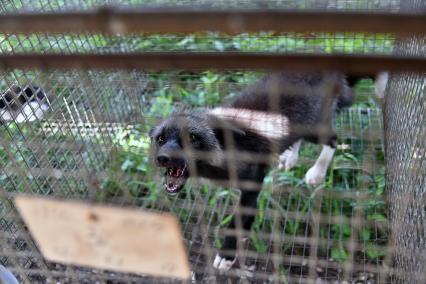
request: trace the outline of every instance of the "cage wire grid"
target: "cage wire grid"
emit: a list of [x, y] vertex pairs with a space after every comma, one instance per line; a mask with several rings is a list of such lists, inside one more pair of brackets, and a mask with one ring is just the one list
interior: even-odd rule
[[[239, 9], [274, 9], [278, 8], [283, 9], [301, 9], [324, 10], [338, 10], [377, 11], [388, 11], [397, 12], [401, 10], [400, 0], [384, 0], [378, 1], [356, 0], [301, 0], [303, 1], [283, 0], [251, 1], [243, 0], [229, 1], [221, 0], [217, 1], [201, 0], [186, 0], [182, 1], [164, 0], [157, 0], [153, 1], [139, 0], [124, 1], [120, 0], [106, 0], [82, 1], [78, 0], [66, 1], [36, 0], [37, 1], [23, 0], [16, 0], [14, 1], [2, 1], [2, 11], [5, 13], [12, 13], [17, 11], [63, 11], [76, 9], [81, 10], [88, 10], [105, 6], [106, 5], [113, 5], [121, 7], [143, 7], [147, 8], [158, 7], [187, 7], [205, 9], [217, 8], [222, 9], [238, 8]], [[411, 11], [416, 11], [416, 9], [411, 9]]]
[[[392, 54], [392, 49], [395, 38], [392, 34], [346, 33], [321, 33], [317, 32], [297, 33], [275, 33], [266, 31], [252, 34], [246, 33], [234, 36], [213, 32], [195, 33], [190, 35], [178, 34], [152, 34], [148, 33], [111, 35], [99, 34], [64, 34], [59, 37], [49, 34], [34, 34], [29, 36], [16, 34], [4, 35], [0, 38], [0, 48], [4, 54], [29, 53], [43, 53], [47, 50], [51, 53], [106, 53], [172, 51], [191, 52], [209, 52], [214, 51], [225, 52], [259, 52], [294, 53], [320, 53], [376, 54], [387, 55]], [[377, 12], [399, 12], [401, 5], [399, 1], [362, 1], [358, 0], [328, 1], [317, 0], [307, 1], [216, 1], [203, 1], [94, 1], [87, 2], [83, 1], [20, 1], [16, 0], [0, 6], [2, 14], [29, 12], [46, 12], [89, 11], [107, 5], [112, 5], [118, 8], [134, 7], [141, 8], [147, 8], [151, 6], [166, 7], [198, 8], [208, 11], [217, 7], [224, 9], [237, 8], [241, 9], [266, 8], [292, 9], [316, 11], [343, 11], [347, 10]], [[419, 12], [419, 10], [409, 9], [408, 12]]]
[[[91, 197], [89, 191], [66, 190], [64, 185], [53, 184], [52, 187], [59, 187], [63, 190], [41, 191], [46, 195], [87, 199], [121, 205], [134, 205], [161, 211], [170, 211], [176, 213], [181, 220], [191, 262], [197, 279], [206, 281], [214, 279], [215, 273], [205, 271], [205, 267], [211, 262], [215, 251], [213, 244], [217, 236], [217, 223], [227, 213], [231, 213], [238, 197], [238, 192], [234, 192], [222, 198], [218, 198], [214, 204], [210, 204], [209, 199], [217, 194], [217, 190], [212, 188], [199, 192], [197, 188], [190, 189], [186, 196], [179, 196], [174, 198], [160, 197], [155, 201], [142, 197], [133, 198], [115, 195], [110, 198], [98, 199]], [[247, 265], [229, 274], [240, 277], [242, 273], [248, 280], [255, 279], [266, 281], [276, 276], [272, 268], [274, 257], [286, 264], [287, 269], [296, 271], [296, 276], [288, 276], [289, 280], [296, 280], [298, 276], [306, 276], [306, 270], [310, 265], [304, 261], [308, 254], [309, 240], [313, 237], [308, 235], [310, 214], [301, 209], [305, 198], [300, 194], [298, 186], [285, 187], [272, 184], [267, 190], [271, 197], [279, 203], [288, 204], [292, 200], [296, 200], [293, 208], [283, 213], [273, 206], [271, 198], [267, 199], [267, 209], [264, 213], [266, 217], [273, 217], [275, 223], [277, 218], [286, 220], [272, 238], [264, 220], [256, 232], [257, 238], [264, 241], [267, 247], [272, 246], [273, 242], [278, 238], [279, 247], [284, 247], [277, 252], [270, 251], [267, 255], [258, 252], [250, 245], [246, 243], [241, 254], [246, 256]], [[15, 262], [17, 267], [21, 267], [23, 259], [30, 263], [30, 267], [25, 266], [25, 274], [30, 282], [37, 281], [43, 282], [47, 279], [53, 279], [74, 281], [109, 280], [132, 280], [138, 282], [144, 282], [144, 278], [136, 276], [115, 275], [107, 272], [101, 273], [91, 269], [71, 268], [66, 269], [59, 265], [48, 264], [44, 269], [37, 267], [42, 261], [33, 242], [27, 238], [23, 225], [16, 216], [16, 212], [12, 210], [2, 217], [9, 224], [4, 226], [3, 243], [25, 242], [25, 247], [16, 247], [12, 244], [2, 253], [7, 258], [6, 265]], [[342, 129], [341, 139], [340, 143], [345, 144], [344, 140], [358, 144], [352, 137], [374, 137], [373, 143], [364, 140], [356, 146], [360, 152], [364, 155], [370, 151], [382, 151], [382, 142], [372, 135], [373, 130], [380, 129], [379, 110], [365, 110], [355, 109], [343, 114], [340, 118], [339, 123], [349, 126]], [[328, 253], [320, 257], [321, 263], [316, 269], [323, 274], [325, 279], [334, 279], [343, 265], [330, 260]], [[340, 197], [340, 211], [344, 207], [346, 202], [359, 199], [355, 193], [337, 190], [323, 193], [321, 198], [326, 198], [335, 195]], [[342, 211], [335, 214], [322, 214], [325, 229], [330, 231], [332, 225], [338, 226], [343, 221], [338, 219], [343, 216]], [[354, 264], [354, 270], [359, 269], [360, 277], [370, 277], [377, 269], [373, 264]], [[295, 220], [302, 220], [304, 229], [292, 235], [285, 231], [285, 226]], [[386, 241], [380, 223], [372, 222], [377, 231], [376, 240], [379, 245]], [[135, 175], [121, 173], [116, 179], [123, 179], [133, 180]], [[335, 241], [324, 238], [319, 238], [320, 242], [327, 247]], [[323, 202], [320, 197], [319, 206], [327, 206], [327, 202]], [[131, 188], [122, 188], [123, 192], [131, 192]], [[15, 227], [17, 231], [10, 232], [9, 226]], [[157, 194], [164, 195], [163, 191], [159, 187]], [[285, 246], [290, 246], [291, 250], [283, 250]], [[348, 162], [344, 162], [341, 166], [348, 166]], [[350, 220], [354, 216], [348, 216], [346, 220]], [[145, 279], [147, 283], [155, 280]], [[64, 173], [69, 170], [61, 168]], [[311, 193], [305, 189], [305, 194]], [[9, 196], [15, 195], [12, 191]], [[85, 176], [79, 178], [85, 180]]]
[[[384, 116], [386, 121], [385, 128], [386, 153], [387, 157], [387, 168], [396, 170], [386, 172], [386, 181], [388, 185], [389, 199], [395, 201], [389, 203], [390, 223], [392, 230], [391, 238], [395, 244], [395, 267], [400, 270], [411, 271], [413, 277], [405, 279], [396, 273], [393, 278], [399, 283], [410, 283], [411, 279], [425, 279], [424, 263], [426, 250], [424, 236], [426, 226], [424, 220], [425, 214], [426, 170], [425, 172], [426, 148], [425, 140], [426, 134], [424, 124], [426, 120], [424, 112], [426, 108], [425, 99], [425, 74], [413, 74], [408, 73], [396, 77], [389, 87], [389, 96], [386, 101]], [[424, 54], [425, 38], [410, 38], [398, 42], [396, 52], [404, 54]], [[420, 0], [412, 2], [422, 8], [426, 7]], [[399, 94], [403, 89], [406, 95], [403, 97]], [[401, 137], [412, 137], [415, 139], [405, 139]], [[414, 240], [411, 236], [418, 236]]]
[[[0, 198], [0, 263], [9, 268], [23, 283], [164, 283], [172, 280], [50, 263], [43, 259], [10, 200], [19, 192], [142, 208], [160, 212], [169, 211], [177, 215], [181, 222], [194, 279], [198, 282], [221, 282], [231, 280], [263, 283], [268, 282], [314, 282], [393, 283], [390, 273], [389, 253], [395, 249], [388, 244], [389, 234], [387, 221], [381, 215], [386, 205], [382, 195], [376, 194], [384, 172], [383, 156], [385, 141], [391, 154], [397, 153], [404, 141], [391, 139], [384, 141], [381, 135], [382, 128], [381, 111], [368, 105], [343, 112], [335, 121], [338, 134], [338, 159], [334, 160], [327, 178], [335, 180], [329, 188], [310, 189], [299, 182], [305, 168], [313, 164], [317, 148], [304, 145], [299, 166], [287, 173], [273, 169], [266, 179], [259, 201], [262, 207], [258, 209], [255, 224], [250, 232], [238, 228], [233, 232], [226, 231], [223, 221], [233, 212], [246, 209], [236, 206], [240, 193], [236, 190], [191, 184], [182, 194], [169, 198], [161, 187], [161, 178], [145, 165], [149, 156], [146, 136], [150, 126], [155, 123], [155, 108], [168, 106], [160, 99], [165, 92], [175, 100], [183, 99], [178, 91], [186, 88], [197, 94], [211, 90], [221, 94], [234, 94], [259, 77], [258, 73], [241, 72], [234, 78], [205, 84], [214, 73], [197, 73], [171, 72], [167, 73], [78, 71], [44, 72], [29, 70], [2, 70], [2, 93], [14, 86], [40, 86], [51, 98], [51, 105], [45, 117], [32, 123], [2, 122], [0, 142], [0, 176], [2, 191]], [[196, 51], [270, 51], [274, 52], [390, 54], [394, 52], [395, 38], [391, 35], [343, 34], [245, 34], [232, 37], [213, 33], [189, 35], [143, 35], [119, 36], [97, 34], [71, 35], [0, 35], [0, 51], [6, 54], [60, 52], [68, 53], [85, 52], [113, 53], [117, 52], [173, 50], [189, 52]], [[396, 112], [414, 126], [406, 136], [425, 137], [425, 127], [418, 123], [424, 115], [424, 84], [422, 77], [406, 81], [403, 75], [397, 84], [392, 81], [390, 105], [385, 111], [390, 122], [387, 134], [401, 132], [398, 121], [392, 122], [392, 113]], [[266, 7], [332, 9], [350, 9], [374, 11], [400, 11], [400, 3], [396, 1], [273, 1], [259, 3], [239, 1], [237, 7]], [[81, 1], [12, 1], [0, 6], [3, 13], [22, 11], [61, 11], [74, 8], [87, 9], [106, 4], [124, 4], [120, 2], [93, 1], [90, 5]], [[237, 252], [240, 257], [234, 268], [222, 275], [212, 268], [212, 263], [219, 244], [225, 234], [242, 234]], [[398, 158], [418, 169], [413, 175], [419, 195], [424, 194], [424, 143], [422, 139], [412, 142], [420, 154], [418, 159]], [[418, 47], [416, 55], [424, 56], [425, 40], [414, 39], [399, 45], [398, 54], [415, 55], [408, 50]], [[422, 269], [406, 257], [411, 254], [421, 256], [424, 249], [410, 250], [400, 252], [400, 262], [412, 264], [421, 273]], [[413, 96], [408, 102], [399, 98], [406, 88], [413, 88]], [[403, 181], [401, 177], [389, 175], [386, 181], [399, 186]], [[202, 1], [179, 1], [180, 5], [206, 4]], [[408, 275], [410, 270], [398, 269], [397, 273], [401, 279]], [[373, 94], [371, 89], [357, 91], [368, 98]], [[397, 218], [396, 227], [411, 220], [408, 215], [403, 221]], [[219, 7], [229, 7], [230, 3], [218, 1]], [[421, 230], [423, 223], [413, 225], [413, 230]], [[418, 105], [413, 112], [402, 107]], [[209, 39], [207, 44], [199, 44], [202, 38]], [[157, 1], [162, 5], [178, 3]], [[406, 117], [407, 112], [419, 118]], [[394, 195], [399, 196], [398, 189], [393, 189]], [[399, 238], [404, 243], [406, 235]], [[216, 101], [203, 103], [214, 105]], [[145, 2], [134, 2], [143, 6]], [[417, 202], [413, 208], [420, 208]], [[344, 40], [350, 40], [346, 46]]]
[[[224, 201], [216, 200], [213, 207], [207, 205], [211, 196], [215, 196], [213, 188], [201, 194], [194, 188], [183, 196], [170, 200], [163, 197], [156, 200], [132, 195], [133, 190], [130, 183], [120, 188], [121, 192], [114, 190], [108, 194], [99, 189], [99, 182], [109, 174], [104, 172], [110, 170], [113, 176], [108, 179], [129, 181], [140, 180], [137, 174], [131, 174], [117, 170], [108, 158], [112, 149], [105, 146], [112, 140], [113, 134], [124, 130], [128, 136], [134, 128], [117, 128], [109, 132], [99, 131], [118, 118], [129, 124], [133, 120], [125, 120], [126, 116], [121, 114], [116, 117], [114, 111], [108, 112], [111, 116], [100, 115], [100, 110], [111, 109], [119, 110], [118, 101], [125, 109], [134, 104], [125, 100], [108, 100], [108, 91], [98, 88], [93, 91], [93, 86], [105, 86], [115, 74], [96, 74], [98, 81], [106, 80], [101, 84], [96, 84], [92, 81], [83, 81], [82, 76], [89, 77], [91, 72], [84, 74], [56, 74], [43, 75], [39, 78], [47, 78], [47, 85], [52, 85], [52, 77], [56, 78], [55, 88], [60, 89], [61, 78], [65, 77], [60, 94], [69, 91], [69, 96], [64, 95], [63, 102], [58, 97], [52, 104], [49, 118], [39, 122], [42, 126], [35, 128], [33, 123], [28, 125], [35, 135], [29, 135], [15, 122], [5, 125], [9, 135], [2, 139], [3, 148], [10, 158], [21, 156], [23, 166], [15, 165], [11, 167], [6, 160], [2, 170], [6, 177], [5, 189], [10, 192], [22, 191], [54, 196], [80, 198], [123, 205], [135, 205], [162, 211], [172, 210], [181, 218], [191, 258], [195, 262], [196, 279], [208, 279], [208, 274], [196, 270], [204, 269], [206, 264], [210, 262], [214, 249], [212, 245], [217, 237], [217, 220], [224, 219], [225, 212], [230, 213], [237, 200], [237, 193], [227, 195]], [[349, 143], [353, 149], [359, 149], [363, 155], [370, 138], [375, 139], [378, 151], [382, 151], [380, 138], [372, 134], [374, 129], [380, 129], [380, 118], [378, 110], [354, 109], [340, 116], [338, 121], [342, 148]], [[266, 257], [246, 245], [245, 250], [241, 255], [246, 255], [251, 262], [249, 269], [259, 266], [260, 270], [243, 272], [249, 276], [254, 274], [265, 281], [271, 278], [271, 259], [280, 255], [271, 251]], [[290, 260], [289, 267], [299, 267], [299, 274], [303, 275], [304, 266], [308, 266], [303, 261], [308, 240], [313, 237], [307, 235], [309, 225], [305, 223], [304, 235], [288, 235], [283, 227], [281, 238], [293, 239], [292, 252], [288, 254], [297, 260]], [[279, 188], [278, 201], [296, 199], [297, 205], [294, 211], [285, 212], [285, 220], [305, 220], [310, 218], [305, 214], [299, 214], [302, 197], [292, 197], [297, 187]], [[265, 241], [267, 247], [273, 241], [262, 223], [257, 237]], [[21, 178], [14, 183], [13, 174], [22, 167], [28, 168], [29, 174], [21, 173]], [[128, 88], [130, 80], [123, 80], [124, 84], [118, 85], [117, 90], [122, 86], [124, 92], [134, 92], [135, 88]], [[149, 119], [140, 105], [136, 111], [142, 119]], [[340, 166], [346, 166], [356, 171], [350, 161], [346, 161]], [[56, 271], [51, 274], [39, 272], [44, 276], [53, 277], [60, 272]], [[93, 92], [104, 95], [93, 98], [86, 92]], [[268, 217], [277, 213], [273, 207], [271, 212], [263, 213]], [[6, 215], [5, 221], [16, 214], [9, 211]], [[33, 151], [40, 146], [43, 148], [44, 154]], [[31, 281], [37, 280], [43, 282], [44, 278], [30, 277]], [[47, 148], [54, 153], [53, 157], [45, 153]], [[21, 239], [15, 236], [11, 237], [6, 233], [7, 239]], [[304, 251], [298, 260], [296, 251]], [[331, 268], [325, 270], [325, 277], [331, 272]], [[76, 268], [75, 273], [83, 277], [80, 270]], [[154, 92], [159, 90], [151, 87], [148, 92]], [[95, 173], [95, 182], [89, 179]], [[326, 218], [334, 220], [335, 216], [330, 215]], [[206, 236], [210, 238], [200, 240], [200, 236]], [[15, 252], [5, 254], [11, 258]], [[77, 105], [72, 112], [70, 105]], [[57, 123], [63, 127], [51, 127]], [[67, 142], [62, 140], [71, 134]], [[66, 162], [55, 161], [58, 157]], [[87, 83], [78, 85], [75, 81]], [[22, 181], [22, 174], [28, 177]], [[163, 194], [161, 188], [156, 194]], [[331, 267], [336, 268], [336, 264], [332, 262]], [[77, 277], [72, 274], [65, 277]], [[235, 276], [242, 272], [234, 272]], [[138, 189], [143, 195], [144, 190]], [[149, 177], [144, 177], [146, 183]], [[90, 116], [84, 112], [91, 112]], [[115, 278], [120, 279], [121, 275]]]

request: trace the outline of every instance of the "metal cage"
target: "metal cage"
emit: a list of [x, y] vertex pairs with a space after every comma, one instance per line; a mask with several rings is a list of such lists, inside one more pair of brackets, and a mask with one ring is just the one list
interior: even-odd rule
[[[273, 168], [266, 178], [259, 198], [254, 225], [249, 232], [237, 227], [236, 233], [225, 230], [230, 215], [245, 209], [238, 206], [239, 190], [191, 183], [180, 195], [169, 197], [162, 188], [160, 175], [149, 163], [149, 130], [153, 124], [179, 104], [195, 107], [211, 107], [231, 99], [248, 85], [260, 78], [265, 72], [246, 70], [199, 71], [105, 70], [86, 68], [38, 69], [12, 66], [3, 62], [0, 83], [2, 98], [11, 93], [15, 96], [2, 110], [0, 132], [0, 264], [6, 267], [23, 283], [162, 283], [176, 280], [52, 263], [44, 259], [13, 204], [13, 197], [22, 193], [173, 213], [180, 220], [193, 274], [191, 283], [223, 283], [227, 281], [247, 283], [415, 283], [425, 281], [425, 165], [425, 74], [392, 73], [383, 109], [373, 98], [374, 86], [367, 80], [356, 87], [357, 104], [336, 117], [335, 124], [339, 137], [336, 156], [329, 170], [325, 185], [312, 188], [303, 183], [303, 176], [319, 150], [313, 145], [303, 146], [300, 165], [287, 172]], [[33, 55], [39, 59], [51, 55], [117, 55], [135, 52], [178, 52], [186, 54], [214, 52], [228, 54], [258, 52], [307, 55], [338, 54], [376, 56], [399, 56], [403, 58], [425, 58], [425, 39], [419, 36], [401, 39], [390, 33], [330, 32], [276, 32], [261, 31], [231, 35], [215, 32], [191, 33], [141, 33], [121, 34], [93, 32], [77, 33], [0, 33], [0, 51], [4, 56]], [[329, 1], [201, 1], [119, 1], [28, 1], [18, 0], [0, 4], [1, 15], [38, 12], [92, 11], [97, 8], [112, 4], [119, 8], [150, 7], [186, 8], [195, 5], [201, 10], [218, 9], [291, 9], [321, 12], [333, 11], [404, 12], [417, 13], [426, 9], [420, 1], [407, 4], [394, 0], [370, 1], [355, 0]], [[228, 272], [219, 272], [211, 265], [225, 234], [236, 234], [238, 238], [238, 262]], [[42, 90], [48, 101], [48, 109], [41, 115], [36, 114], [42, 104], [32, 104], [28, 113], [17, 112], [10, 106], [26, 94], [26, 87], [35, 92]]]

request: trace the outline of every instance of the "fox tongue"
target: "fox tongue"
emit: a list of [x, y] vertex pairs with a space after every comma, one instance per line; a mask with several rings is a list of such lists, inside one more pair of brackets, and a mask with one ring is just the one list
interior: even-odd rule
[[169, 193], [173, 193], [177, 191], [180, 187], [181, 186], [179, 181], [179, 177], [176, 177], [171, 175], [167, 175], [166, 180], [166, 185], [165, 183], [166, 188]]
[[174, 191], [177, 187], [177, 185], [172, 182], [168, 182], [167, 187], [168, 190], [170, 191]]

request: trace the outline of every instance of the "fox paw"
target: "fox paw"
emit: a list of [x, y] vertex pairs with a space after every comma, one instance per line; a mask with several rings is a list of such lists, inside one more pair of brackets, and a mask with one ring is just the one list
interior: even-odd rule
[[236, 261], [236, 257], [232, 260], [228, 260], [218, 254], [217, 253], [213, 263], [213, 267], [221, 271], [229, 271]]
[[310, 168], [305, 175], [305, 179], [306, 183], [312, 186], [315, 186], [321, 184], [325, 181], [326, 172], [320, 168], [320, 167], [314, 166]]
[[287, 149], [279, 156], [279, 160], [280, 162], [279, 167], [280, 169], [284, 168], [286, 171], [291, 169], [292, 168], [297, 164], [299, 157], [298, 151], [297, 151], [293, 149]]

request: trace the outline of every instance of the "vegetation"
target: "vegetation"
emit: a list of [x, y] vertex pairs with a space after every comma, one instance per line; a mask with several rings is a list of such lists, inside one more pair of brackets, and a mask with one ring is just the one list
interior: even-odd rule
[[[324, 184], [316, 188], [308, 187], [302, 178], [318, 154], [318, 147], [304, 143], [301, 153], [302, 161], [291, 171], [272, 169], [265, 181], [263, 190], [259, 198], [259, 211], [251, 234], [249, 248], [261, 253], [271, 250], [269, 237], [265, 237], [269, 231], [281, 234], [280, 246], [283, 255], [306, 255], [305, 247], [294, 242], [295, 237], [320, 237], [319, 256], [338, 261], [351, 261], [348, 243], [353, 238], [358, 245], [355, 255], [356, 261], [376, 262], [384, 257], [384, 250], [380, 248], [387, 240], [383, 158], [374, 100], [365, 94], [372, 94], [373, 87], [371, 81], [366, 80], [357, 86], [358, 100], [350, 111], [342, 113], [336, 120], [336, 126], [341, 133], [337, 152]], [[143, 123], [130, 130], [123, 128], [112, 137], [113, 143], [111, 154], [104, 158], [94, 157], [104, 161], [96, 166], [105, 169], [95, 197], [100, 201], [124, 200], [140, 207], [170, 210], [178, 215], [185, 227], [192, 222], [196, 214], [201, 214], [199, 201], [206, 202], [206, 219], [210, 218], [213, 225], [225, 226], [230, 220], [232, 205], [236, 203], [239, 193], [233, 189], [198, 186], [189, 183], [179, 196], [169, 197], [163, 191], [157, 173], [150, 165], [148, 132], [156, 117], [165, 117], [179, 104], [194, 107], [214, 106], [230, 100], [246, 85], [256, 80], [262, 75], [258, 72], [221, 72], [207, 71], [198, 73], [176, 72], [146, 74], [149, 87], [144, 92]], [[217, 34], [198, 34], [186, 36], [152, 35], [125, 38], [94, 36], [83, 38], [75, 36], [64, 37], [53, 46], [53, 51], [88, 52], [95, 50], [147, 50], [246, 51], [299, 52], [303, 51], [338, 52], [390, 52], [393, 44], [391, 37], [387, 35], [339, 34], [335, 35], [319, 34], [296, 34], [274, 35], [269, 32], [231, 37]], [[15, 157], [14, 166], [38, 167], [38, 160], [26, 140], [26, 133], [31, 133], [28, 127], [11, 124], [1, 128], [2, 137], [9, 137], [13, 142], [8, 149], [0, 147], [0, 170], [0, 179], [5, 185], [6, 191], [27, 191], [29, 185], [32, 191], [47, 194], [54, 192], [53, 187], [58, 185], [66, 189], [61, 195], [68, 196], [90, 196], [86, 183], [77, 179], [61, 177], [57, 183], [39, 180], [29, 174], [27, 184], [10, 174], [12, 170], [10, 158]], [[52, 39], [48, 37], [42, 42], [39, 37], [30, 38], [9, 37], [0, 39], [0, 49], [4, 52], [26, 52], [35, 50], [41, 52], [52, 47]], [[53, 168], [65, 168], [75, 170], [79, 162], [71, 162], [71, 153], [63, 148], [62, 152], [48, 152], [48, 161]], [[70, 139], [57, 132], [54, 140], [58, 143], [64, 143]], [[88, 159], [99, 154], [88, 149], [83, 159]], [[314, 217], [319, 214], [324, 218], [317, 224]], [[11, 80], [1, 81], [2, 88], [10, 84]], [[354, 220], [361, 217], [361, 225], [354, 226]], [[215, 241], [219, 247], [221, 238], [217, 237]], [[61, 96], [73, 95], [62, 91]], [[312, 235], [315, 227], [319, 235]], [[272, 212], [279, 212], [277, 218]], [[45, 137], [41, 131], [39, 137]]]
[[[320, 254], [336, 261], [349, 260], [348, 242], [353, 237], [360, 246], [355, 257], [374, 262], [384, 256], [384, 250], [379, 247], [386, 243], [386, 209], [384, 201], [384, 178], [383, 155], [379, 137], [370, 135], [379, 128], [373, 98], [360, 95], [357, 102], [350, 111], [342, 113], [335, 122], [338, 129], [346, 129], [339, 142], [339, 147], [327, 177], [326, 183], [316, 188], [309, 188], [304, 181], [304, 175], [318, 155], [318, 147], [305, 142], [301, 152], [302, 161], [292, 171], [273, 169], [266, 179], [263, 190], [259, 198], [259, 209], [251, 237], [251, 244], [256, 251], [263, 253], [270, 249], [270, 241], [264, 234], [268, 232], [282, 232], [282, 237], [288, 239], [282, 243], [283, 254], [304, 255], [303, 247], [298, 249], [291, 239], [296, 236], [309, 236], [306, 231], [313, 229], [310, 217], [314, 206], [318, 207], [316, 212], [321, 213], [324, 218], [341, 217], [345, 220], [340, 222], [323, 220], [319, 226], [319, 236], [321, 240], [329, 240], [329, 244], [320, 246]], [[154, 116], [167, 116], [177, 102], [195, 107], [216, 105], [221, 102], [231, 99], [243, 86], [257, 79], [261, 74], [250, 72], [215, 73], [210, 70], [199, 74], [152, 74], [150, 79], [159, 84], [150, 95], [152, 99], [145, 113]], [[123, 149], [118, 154], [112, 177], [103, 184], [104, 193], [113, 196], [117, 194], [116, 190], [126, 188], [136, 197], [140, 197], [143, 188], [143, 207], [157, 207], [159, 198], [163, 198], [161, 180], [153, 182], [151, 177], [155, 174], [148, 161], [149, 141], [146, 134], [147, 128], [131, 133], [115, 137]], [[230, 189], [216, 188], [212, 195], [208, 187], [195, 187], [188, 185], [180, 197], [164, 197], [173, 200], [196, 200], [198, 194], [207, 199], [207, 203], [211, 206], [218, 202], [235, 204], [239, 193]], [[171, 208], [181, 219], [184, 224], [192, 217], [189, 206]], [[358, 93], [372, 93], [372, 82], [367, 80], [362, 82], [357, 88]], [[232, 210], [221, 216], [216, 216], [216, 224], [224, 226], [230, 221]], [[165, 88], [161, 86], [176, 75], [181, 79]], [[362, 226], [355, 231], [352, 222], [356, 218], [361, 218]], [[280, 215], [279, 221], [273, 218], [271, 209]], [[298, 218], [288, 216], [289, 212], [298, 214]], [[220, 238], [216, 238], [216, 244], [220, 247]], [[126, 173], [119, 175], [117, 179], [117, 172]], [[323, 196], [318, 204], [319, 195]]]

